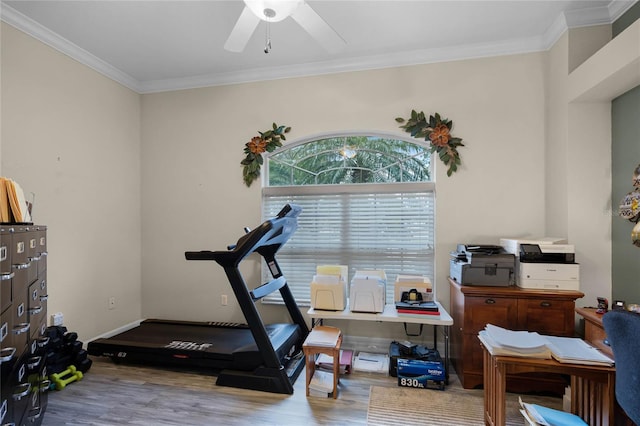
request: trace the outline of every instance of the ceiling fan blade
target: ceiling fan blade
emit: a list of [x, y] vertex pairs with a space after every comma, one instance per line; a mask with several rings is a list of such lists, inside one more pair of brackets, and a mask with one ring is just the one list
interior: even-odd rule
[[338, 52], [346, 46], [346, 41], [305, 2], [297, 8], [291, 16], [297, 23], [301, 26], [329, 52], [332, 53]]
[[224, 45], [225, 50], [233, 52], [242, 52], [258, 25], [260, 20], [249, 8], [245, 6], [232, 31]]

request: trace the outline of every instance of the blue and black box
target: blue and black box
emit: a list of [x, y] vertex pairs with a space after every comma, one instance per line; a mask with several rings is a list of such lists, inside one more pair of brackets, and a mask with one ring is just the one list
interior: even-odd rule
[[442, 362], [429, 361], [410, 359], [398, 358], [397, 365], [397, 369], [398, 385], [404, 387], [425, 388], [434, 387], [444, 391], [445, 375], [445, 369]]

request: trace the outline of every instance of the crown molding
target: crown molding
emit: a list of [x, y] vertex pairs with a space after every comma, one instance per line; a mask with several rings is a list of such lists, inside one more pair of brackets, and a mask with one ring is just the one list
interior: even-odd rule
[[28, 34], [42, 42], [111, 79], [140, 94], [152, 93], [271, 80], [360, 71], [489, 57], [545, 51], [551, 48], [568, 28], [595, 25], [610, 24], [639, 0], [613, 0], [608, 6], [585, 9], [560, 14], [554, 22], [542, 36], [523, 39], [510, 40], [496, 43], [478, 44], [419, 50], [408, 52], [341, 59], [290, 66], [251, 69], [239, 72], [202, 75], [190, 77], [149, 81], [139, 81], [58, 35], [5, 4], [0, 9], [0, 18], [8, 24]]
[[564, 13], [568, 29], [569, 28], [575, 28], [589, 26], [608, 24], [612, 22], [609, 10], [609, 8], [605, 6], [606, 7], [598, 7], [575, 10], [570, 10]]
[[142, 94], [204, 87], [246, 83], [260, 81], [313, 76], [349, 72], [362, 71], [451, 61], [527, 53], [543, 50], [542, 39], [537, 38], [512, 40], [500, 43], [467, 45], [452, 47], [428, 49], [397, 53], [302, 64], [294, 66], [289, 66], [253, 69], [232, 73], [203, 75], [185, 78], [150, 81], [141, 83], [140, 88]]
[[139, 93], [139, 89], [140, 83], [129, 75], [123, 72], [55, 33], [33, 20], [9, 6], [3, 3], [0, 8], [0, 19], [4, 22], [27, 34], [58, 51], [85, 65], [130, 89]]
[[632, 7], [638, 0], [612, 0], [608, 6], [611, 22], [613, 22], [616, 20]]

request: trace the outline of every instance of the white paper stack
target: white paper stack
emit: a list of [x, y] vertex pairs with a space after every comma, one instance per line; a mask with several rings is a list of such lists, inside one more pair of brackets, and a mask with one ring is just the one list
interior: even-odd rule
[[309, 392], [310, 396], [326, 397], [333, 392], [333, 374], [330, 372], [316, 370], [310, 382], [309, 387]]
[[579, 338], [541, 335], [535, 332], [508, 330], [488, 323], [484, 330], [479, 332], [478, 337], [485, 346], [493, 355], [514, 356], [548, 359], [552, 358], [563, 363], [609, 366], [614, 365], [614, 361], [598, 350]]
[[552, 354], [553, 358], [562, 363], [573, 363], [589, 365], [613, 366], [614, 361], [600, 351], [579, 338], [549, 336], [545, 336]]
[[516, 356], [549, 359], [551, 358], [551, 352], [547, 344], [547, 340], [536, 332], [522, 331], [514, 331], [505, 329], [491, 324], [487, 324], [484, 330], [480, 331], [478, 336], [482, 343], [495, 355]]
[[384, 354], [380, 354], [363, 352], [359, 352], [355, 357], [353, 366], [356, 371], [368, 372], [383, 373], [388, 373], [389, 367], [389, 359], [388, 355]]

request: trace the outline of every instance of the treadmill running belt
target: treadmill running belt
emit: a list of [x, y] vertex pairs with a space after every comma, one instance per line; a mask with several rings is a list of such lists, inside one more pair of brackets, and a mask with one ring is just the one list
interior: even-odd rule
[[[262, 365], [263, 361], [249, 328], [236, 326], [226, 327], [208, 323], [180, 322], [157, 320], [148, 320], [142, 322], [139, 326], [107, 339], [98, 339], [87, 344], [90, 355], [111, 356], [115, 361], [157, 364], [188, 365], [192, 367], [202, 367], [218, 369], [228, 369], [250, 371]], [[273, 324], [265, 326], [275, 351], [281, 361], [290, 351], [300, 337], [299, 327], [295, 324]]]

